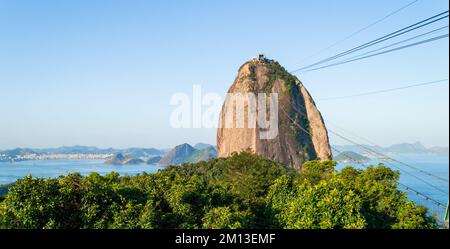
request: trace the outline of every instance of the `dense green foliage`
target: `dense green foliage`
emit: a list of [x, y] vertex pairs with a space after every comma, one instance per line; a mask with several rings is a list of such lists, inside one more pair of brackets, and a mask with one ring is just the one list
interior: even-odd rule
[[348, 167], [339, 172], [334, 170], [335, 162], [331, 161], [324, 162], [312, 161], [304, 164], [301, 175], [279, 164], [244, 151], [225, 159], [211, 159], [207, 162], [177, 166], [170, 166], [153, 174], [146, 174], [130, 177], [112, 173], [104, 176], [94, 173], [84, 177], [78, 174], [72, 174], [54, 179], [40, 179], [29, 176], [16, 182], [0, 204], [0, 227], [5, 228], [432, 228], [436, 227], [434, 219], [426, 215], [427, 210], [407, 200], [405, 194], [396, 189], [398, 173], [380, 165], [366, 170], [358, 170]]
[[281, 80], [284, 82], [286, 91], [290, 93], [290, 94], [294, 96], [298, 96], [299, 95], [297, 86], [295, 87], [299, 81], [297, 77], [291, 74], [283, 67], [277, 62], [276, 61], [272, 61], [267, 65], [269, 73], [267, 74], [269, 78], [266, 87], [266, 92], [271, 92], [272, 90], [273, 85], [276, 80]]

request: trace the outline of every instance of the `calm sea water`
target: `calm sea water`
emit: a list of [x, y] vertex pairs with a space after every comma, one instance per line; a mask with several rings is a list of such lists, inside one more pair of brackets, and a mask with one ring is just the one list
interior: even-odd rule
[[[103, 175], [113, 171], [117, 172], [121, 175], [134, 175], [145, 172], [152, 173], [162, 168], [154, 165], [106, 165], [100, 160], [40, 160], [38, 161], [27, 161], [11, 163], [0, 162], [0, 184], [4, 184], [12, 182], [29, 174], [35, 177], [40, 177], [45, 178], [52, 177], [56, 177], [70, 173], [77, 172], [86, 175], [92, 172], [96, 172]], [[431, 177], [420, 173], [415, 170], [394, 162], [384, 164], [394, 169], [401, 170], [400, 182], [447, 205], [448, 199], [449, 185], [448, 181], [449, 173], [449, 157], [429, 154], [403, 154], [400, 155], [391, 156], [403, 162], [410, 164], [415, 167], [447, 179], [446, 183]], [[439, 217], [442, 217], [445, 210], [420, 197], [407, 191], [409, 200], [410, 199], [429, 208], [431, 213], [435, 214]], [[342, 163], [337, 165], [337, 171], [349, 165], [359, 168], [364, 168], [364, 166], [350, 163]], [[372, 160], [364, 165], [378, 165], [378, 161]], [[422, 181], [417, 179], [417, 177], [435, 186], [435, 188]]]
[[49, 177], [56, 177], [76, 172], [83, 175], [87, 175], [92, 172], [96, 172], [103, 175], [114, 171], [122, 175], [134, 175], [145, 172], [152, 173], [163, 167], [143, 164], [141, 165], [112, 165], [104, 164], [102, 160], [31, 160], [29, 161], [16, 162], [12, 163], [0, 162], [0, 184], [4, 184], [13, 182], [30, 174], [34, 177], [48, 178]]
[[[418, 171], [399, 163], [392, 162], [384, 163], [387, 166], [395, 170], [400, 170], [400, 177], [399, 182], [432, 198], [446, 205], [447, 205], [449, 196], [449, 157], [447, 156], [431, 154], [403, 154], [399, 155], [395, 154], [389, 156], [414, 167], [446, 179], [446, 181], [442, 181], [435, 178], [419, 172]], [[442, 219], [446, 209], [435, 205], [431, 202], [406, 190], [401, 186], [398, 188], [408, 193], [409, 200], [412, 200], [429, 208], [430, 213], [437, 215], [438, 218]], [[350, 163], [341, 163], [336, 167], [339, 170], [346, 166], [350, 165], [356, 168], [364, 168], [364, 166]], [[363, 165], [376, 165], [381, 162], [373, 160]]]

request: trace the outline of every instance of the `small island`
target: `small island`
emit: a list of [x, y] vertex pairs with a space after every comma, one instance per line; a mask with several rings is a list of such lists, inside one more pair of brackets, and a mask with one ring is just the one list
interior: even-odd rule
[[149, 164], [158, 164], [159, 162], [162, 158], [161, 156], [156, 156], [149, 158], [146, 163]]
[[371, 159], [365, 156], [364, 156], [352, 151], [345, 151], [334, 157], [334, 160], [340, 163], [365, 163], [369, 161]]
[[117, 153], [104, 162], [105, 164], [118, 165], [135, 165], [145, 163], [145, 161], [141, 159], [124, 156], [120, 153]]

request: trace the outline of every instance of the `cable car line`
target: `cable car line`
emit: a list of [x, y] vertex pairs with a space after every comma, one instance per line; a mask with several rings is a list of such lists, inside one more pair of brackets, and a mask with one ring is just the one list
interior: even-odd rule
[[390, 88], [381, 90], [371, 91], [357, 94], [349, 95], [334, 97], [329, 97], [325, 98], [317, 99], [317, 101], [323, 101], [334, 100], [351, 98], [365, 96], [372, 95], [389, 92], [401, 90], [406, 89], [423, 86], [432, 85], [444, 82], [448, 82], [449, 80], [447, 77], [446, 79], [442, 79], [426, 82], [409, 85], [394, 88]]
[[363, 56], [353, 59], [351, 59], [335, 63], [320, 67], [309, 69], [302, 72], [316, 71], [317, 70], [326, 68], [343, 64], [372, 57], [388, 53], [407, 48], [411, 47], [430, 42], [438, 40], [445, 38], [449, 36], [448, 32], [447, 34], [443, 35], [424, 40], [410, 44], [399, 47], [381, 52], [365, 56]]
[[400, 8], [393, 11], [372, 23], [354, 32], [342, 39], [337, 41], [325, 48], [303, 59], [302, 58], [302, 62], [314, 57], [335, 46], [347, 40], [377, 24], [396, 14], [405, 9], [418, 2], [418, 0], [415, 0], [405, 5]]
[[394, 38], [398, 36], [428, 25], [441, 20], [448, 17], [448, 10], [418, 22], [383, 36], [368, 42], [330, 57], [309, 65], [303, 67], [292, 71], [289, 73], [295, 73], [299, 71], [304, 71], [304, 70], [315, 66], [338, 58], [374, 45], [387, 40]]
[[[433, 177], [446, 183], [449, 183], [449, 179], [434, 175], [426, 171], [420, 170], [422, 169], [416, 169], [420, 172]], [[380, 147], [382, 147], [373, 142], [372, 141], [353, 133], [353, 135], [367, 142], [373, 146]], [[338, 125], [333, 124], [333, 125], [342, 130], [348, 133], [352, 133], [348, 131], [347, 131], [341, 127], [336, 126]], [[417, 168], [411, 165], [410, 166], [410, 167], [415, 168]], [[328, 123], [331, 123], [329, 120]]]
[[448, 25], [442, 27], [423, 33], [416, 36], [399, 41], [386, 46], [369, 51], [349, 58], [347, 59], [351, 59], [366, 55], [372, 53], [383, 50], [384, 49], [407, 42], [427, 35], [441, 31], [449, 27]]
[[[446, 208], [446, 205], [441, 202], [430, 197], [425, 194], [423, 194], [413, 188], [410, 187], [400, 182], [397, 183], [407, 190], [421, 197], [426, 200], [431, 202], [437, 206], [441, 208]], [[363, 164], [356, 162], [358, 161], [354, 159], [350, 156], [344, 153], [333, 147], [332, 148], [332, 149], [339, 153], [348, 158], [355, 163], [356, 163], [364, 167], [365, 168], [367, 168], [367, 166]]]
[[[434, 199], [430, 197], [425, 194], [423, 194], [420, 192], [402, 183], [398, 182], [399, 185], [403, 186], [406, 190], [415, 194], [421, 197], [439, 207], [446, 208], [446, 205], [437, 200]], [[280, 108], [282, 111], [288, 118], [292, 123], [298, 127], [303, 131], [311, 136], [312, 136], [312, 134], [295, 122], [290, 116], [284, 109], [281, 105]], [[339, 152], [339, 150], [334, 147], [330, 145], [331, 149], [332, 149], [338, 152], [338, 153], [342, 153], [343, 152]], [[344, 153], [343, 155], [349, 158], [353, 161], [355, 161], [355, 160]], [[365, 166], [366, 168], [368, 167], [366, 166]]]
[[[422, 173], [444, 181], [447, 182], [449, 181], [445, 179], [422, 170], [418, 168], [403, 162], [388, 156], [366, 147], [366, 146], [357, 143], [339, 134], [328, 128], [327, 130], [331, 133], [357, 146], [362, 148], [372, 154], [375, 154], [380, 160], [384, 162], [389, 166], [393, 167], [404, 173], [409, 175], [436, 190], [447, 195], [449, 193], [439, 188], [425, 180], [407, 171], [406, 171], [399, 167], [391, 164], [388, 160], [398, 163], [402, 165], [416, 170]], [[305, 115], [305, 113], [296, 109], [293, 105], [290, 106], [301, 115]], [[302, 127], [301, 129], [305, 132], [311, 136], [311, 134]], [[290, 120], [295, 123], [290, 117], [289, 115]], [[286, 113], [282, 107], [280, 108]]]
[[[375, 151], [363, 145], [357, 143], [333, 131], [329, 129], [328, 130], [329, 132], [339, 137], [344, 140], [362, 148], [368, 152], [371, 152], [379, 156], [377, 156], [380, 160], [386, 162], [384, 163], [389, 163], [388, 159], [389, 160], [391, 160], [400, 164], [410, 167], [409, 165], [392, 158], [389, 157], [381, 153]], [[394, 165], [390, 164], [389, 166], [396, 168], [402, 172], [409, 175], [422, 182], [426, 184], [436, 190], [447, 195], [449, 194], [448, 192], [441, 189], [432, 184], [425, 180], [413, 174], [398, 167]], [[431, 176], [438, 177], [431, 174], [429, 175]]]

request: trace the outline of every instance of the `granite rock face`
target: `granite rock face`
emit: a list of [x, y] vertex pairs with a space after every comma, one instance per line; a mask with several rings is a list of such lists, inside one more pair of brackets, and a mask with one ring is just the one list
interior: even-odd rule
[[[229, 89], [227, 93], [241, 96], [236, 98], [227, 98], [224, 102], [220, 116], [219, 127], [217, 131], [217, 139], [218, 157], [228, 157], [234, 152], [248, 150], [294, 168], [300, 172], [303, 163], [310, 160], [329, 160], [332, 155], [327, 132], [323, 119], [310, 94], [298, 78], [290, 74], [277, 62], [263, 58], [259, 58], [247, 62], [242, 65], [234, 82]], [[272, 106], [272, 111], [277, 109], [277, 120], [276, 124], [277, 134], [268, 139], [261, 135], [270, 128], [258, 125], [248, 125], [254, 123], [250, 113], [255, 112], [257, 117], [265, 112], [265, 121], [275, 113], [270, 112]], [[266, 95], [266, 110], [260, 108], [265, 101], [259, 102], [257, 96], [262, 93]], [[277, 105], [270, 106], [270, 96], [277, 93]], [[243, 112], [244, 126], [237, 124], [237, 116], [242, 116]], [[256, 101], [252, 101], [246, 96], [250, 95], [256, 96]], [[242, 101], [239, 105], [237, 99]], [[230, 116], [232, 124], [230, 127]], [[256, 107], [252, 106], [256, 103]]]

